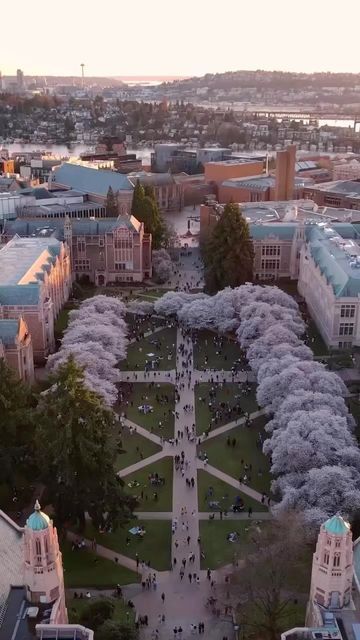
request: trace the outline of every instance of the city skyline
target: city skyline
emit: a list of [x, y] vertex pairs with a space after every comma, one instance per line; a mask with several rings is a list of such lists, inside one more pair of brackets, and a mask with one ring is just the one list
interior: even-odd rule
[[[114, 0], [104, 0], [101, 11], [82, 0], [75, 3], [65, 0], [56, 14], [56, 33], [49, 21], [48, 4], [39, 0], [36, 13], [27, 13], [25, 0], [19, 0], [17, 4], [25, 19], [16, 24], [16, 48], [14, 44], [14, 31], [6, 30], [2, 33], [1, 71], [3, 75], [16, 75], [16, 69], [21, 67], [26, 75], [52, 75], [81, 76], [81, 63], [85, 63], [85, 76], [194, 76], [243, 69], [257, 69], [302, 72], [328, 71], [335, 72], [360, 72], [356, 46], [360, 6], [357, 0], [343, 0], [341, 12], [329, 12], [327, 3], [323, 0], [314, 3], [309, 0], [304, 0], [300, 7], [285, 0], [276, 0], [270, 5], [262, 0], [255, 6], [246, 6], [236, 0], [226, 0], [217, 12], [204, 0], [194, 3], [184, 0], [176, 12], [169, 12], [169, 5], [163, 0], [155, 0], [151, 5], [142, 0], [138, 2], [136, 15], [131, 5], [125, 6]], [[328, 46], [331, 39], [334, 46]]]

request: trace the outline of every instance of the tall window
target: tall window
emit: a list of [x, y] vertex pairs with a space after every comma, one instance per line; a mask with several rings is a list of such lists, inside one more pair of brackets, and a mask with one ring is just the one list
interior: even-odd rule
[[341, 307], [340, 314], [341, 318], [354, 318], [355, 316], [355, 305], [341, 305]]
[[329, 563], [329, 553], [326, 551], [325, 550], [324, 557], [324, 564], [328, 565]]
[[340, 555], [339, 553], [335, 553], [334, 555], [333, 564], [334, 567], [339, 567], [340, 565]]
[[281, 250], [280, 245], [263, 245], [262, 248], [262, 256], [280, 256], [280, 252]]
[[339, 331], [339, 335], [342, 336], [351, 336], [353, 335], [354, 325], [349, 323], [340, 323]]
[[36, 539], [35, 544], [36, 551], [36, 555], [39, 557], [41, 557], [41, 544], [39, 539]]

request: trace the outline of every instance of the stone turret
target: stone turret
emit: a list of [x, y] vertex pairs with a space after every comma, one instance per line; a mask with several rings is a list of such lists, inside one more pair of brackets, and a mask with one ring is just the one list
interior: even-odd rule
[[340, 515], [335, 515], [324, 523], [321, 527], [313, 559], [310, 595], [310, 603], [316, 604], [325, 609], [340, 609], [350, 604], [353, 575], [353, 549], [352, 534], [349, 523], [344, 520]]
[[54, 605], [50, 623], [64, 624], [68, 622], [65, 598], [62, 561], [62, 557], [59, 547], [57, 531], [49, 517], [41, 511], [40, 503], [36, 501], [33, 514], [28, 519], [24, 528], [24, 584], [28, 600], [32, 603], [37, 604], [41, 603]]

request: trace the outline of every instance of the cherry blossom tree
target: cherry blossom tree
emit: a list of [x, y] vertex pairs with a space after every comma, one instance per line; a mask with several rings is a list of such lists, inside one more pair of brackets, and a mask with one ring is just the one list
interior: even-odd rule
[[167, 282], [170, 278], [172, 274], [173, 270], [173, 266], [171, 258], [168, 252], [164, 249], [160, 249], [152, 252], [152, 263], [154, 274], [154, 278], [158, 283], [163, 283]]
[[47, 365], [50, 371], [56, 372], [59, 367], [68, 361], [71, 354], [77, 363], [84, 367], [84, 380], [88, 387], [102, 396], [107, 405], [113, 405], [117, 398], [117, 391], [116, 384], [119, 380], [118, 361], [126, 357], [127, 343], [127, 328], [123, 316], [126, 310], [125, 306], [119, 299], [108, 296], [99, 295], [84, 301], [79, 308], [70, 312], [69, 317], [69, 325], [63, 337], [60, 350], [48, 358]]
[[355, 441], [348, 429], [346, 418], [334, 414], [328, 409], [319, 409], [311, 411], [301, 410], [294, 413], [285, 428], [275, 430], [270, 438], [264, 442], [263, 449], [265, 454], [271, 456], [272, 461], [271, 472], [276, 475], [298, 472], [304, 473], [315, 467], [321, 467], [328, 464], [339, 464], [342, 459], [342, 453], [345, 447], [355, 447]]

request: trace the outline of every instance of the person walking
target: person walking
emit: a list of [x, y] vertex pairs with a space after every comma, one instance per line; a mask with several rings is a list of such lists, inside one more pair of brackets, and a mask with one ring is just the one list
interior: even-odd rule
[[166, 593], [162, 592], [161, 597], [163, 603], [164, 605], [165, 599], [165, 594]]

